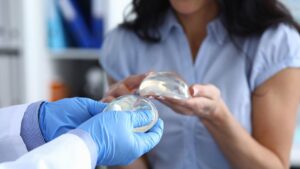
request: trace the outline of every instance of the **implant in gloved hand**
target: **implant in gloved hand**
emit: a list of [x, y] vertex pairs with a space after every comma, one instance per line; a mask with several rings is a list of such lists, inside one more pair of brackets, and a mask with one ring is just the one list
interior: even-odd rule
[[158, 112], [155, 106], [149, 99], [136, 95], [125, 95], [117, 98], [108, 104], [106, 108], [103, 111], [128, 111], [147, 110], [148, 110], [152, 113], [152, 117], [153, 117], [150, 123], [144, 126], [138, 127], [139, 128], [134, 128], [134, 132], [146, 132], [152, 128], [156, 123], [158, 119]]
[[178, 75], [172, 72], [156, 72], [154, 73], [150, 73], [141, 83], [138, 90], [138, 94], [141, 96], [161, 96], [168, 97], [181, 100], [182, 99], [186, 99], [190, 97], [188, 86]]

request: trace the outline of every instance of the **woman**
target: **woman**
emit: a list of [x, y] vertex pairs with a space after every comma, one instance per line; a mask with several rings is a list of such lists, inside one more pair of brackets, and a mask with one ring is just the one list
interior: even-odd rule
[[300, 98], [299, 88], [300, 84], [300, 40], [299, 33], [300, 29], [283, 5], [276, 0], [146, 0], [133, 0], [133, 12], [124, 23], [108, 35], [101, 53], [101, 62], [110, 77], [111, 84], [115, 83], [110, 90], [105, 100], [109, 100], [120, 95], [131, 93], [139, 84], [144, 75], [131, 76], [151, 71], [169, 71], [176, 72], [191, 85], [190, 90], [192, 98], [182, 101], [178, 101], [167, 98], [158, 98], [165, 105], [157, 103], [160, 115], [165, 122], [165, 132], [161, 142], [154, 150], [147, 154], [148, 163], [140, 159], [130, 166], [123, 168], [186, 169], [227, 169], [231, 168], [246, 169], [287, 169], [289, 165], [289, 156], [294, 129], [297, 109]]

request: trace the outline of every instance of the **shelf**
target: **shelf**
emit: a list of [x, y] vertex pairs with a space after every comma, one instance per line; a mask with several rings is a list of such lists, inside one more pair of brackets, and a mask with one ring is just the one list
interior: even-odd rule
[[100, 50], [98, 49], [65, 49], [67, 50], [55, 51], [49, 51], [50, 53], [50, 57], [57, 60], [95, 60], [95, 61], [99, 59], [100, 55], [99, 56]]
[[0, 54], [3, 55], [13, 55], [14, 56], [15, 55], [19, 55], [20, 51], [18, 48], [6, 48], [0, 47]]

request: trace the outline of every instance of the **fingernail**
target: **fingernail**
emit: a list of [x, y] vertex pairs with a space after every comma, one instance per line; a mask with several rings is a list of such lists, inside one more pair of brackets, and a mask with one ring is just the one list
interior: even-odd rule
[[145, 75], [146, 76], [156, 73], [153, 71], [148, 71], [150, 72], [146, 72]]
[[161, 96], [156, 97], [161, 100], [165, 100], [165, 97]]
[[199, 94], [199, 90], [195, 87], [191, 88], [193, 89], [192, 92], [193, 90], [192, 96], [197, 96]]
[[148, 96], [149, 99], [154, 99], [154, 96]]

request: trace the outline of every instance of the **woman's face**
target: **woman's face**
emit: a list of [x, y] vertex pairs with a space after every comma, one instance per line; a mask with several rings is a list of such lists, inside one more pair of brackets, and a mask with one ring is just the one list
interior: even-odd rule
[[170, 0], [170, 3], [173, 8], [178, 14], [187, 15], [192, 14], [199, 11], [200, 10], [204, 7], [211, 4], [212, 3], [216, 3], [216, 0]]

